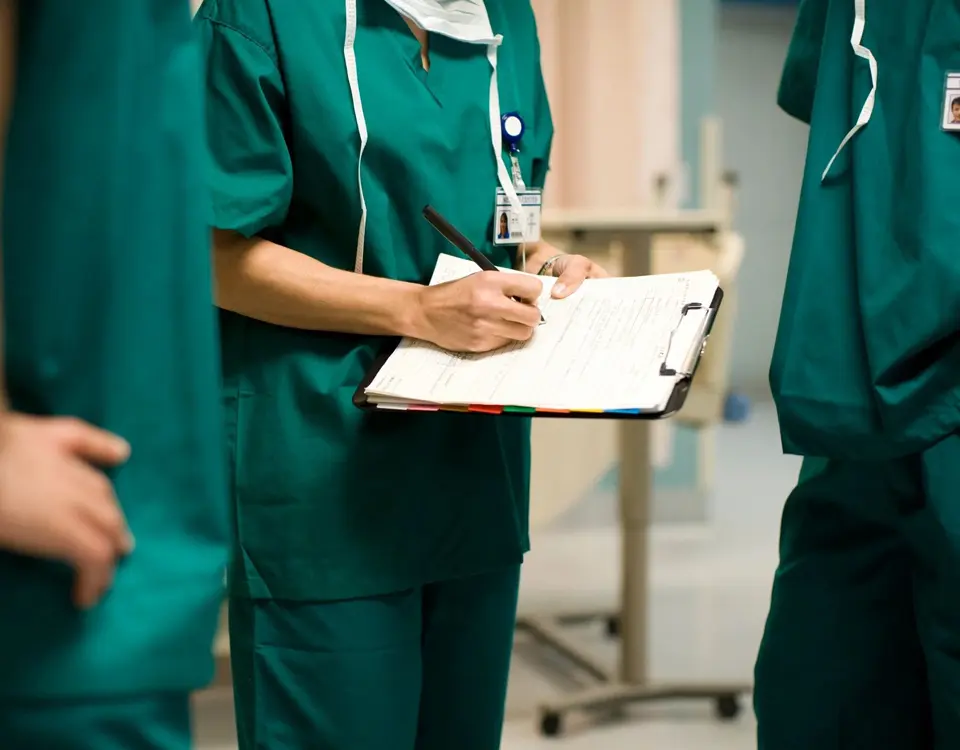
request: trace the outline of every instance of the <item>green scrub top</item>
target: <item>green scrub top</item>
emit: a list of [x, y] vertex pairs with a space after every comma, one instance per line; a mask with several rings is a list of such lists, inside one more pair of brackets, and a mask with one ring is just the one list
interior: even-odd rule
[[[519, 563], [528, 547], [529, 421], [454, 414], [365, 414], [352, 405], [353, 392], [386, 339], [282, 328], [226, 312], [221, 316], [228, 439], [232, 461], [239, 551], [231, 575], [233, 595], [315, 601], [376, 595]], [[206, 48], [207, 119], [212, 163], [213, 226], [264, 237], [346, 271], [354, 268], [360, 212], [357, 171], [359, 138], [344, 59], [345, 11], [343, 2], [289, 2], [285, 0], [207, 0], [197, 14]], [[492, 246], [496, 171], [489, 120], [490, 68], [485, 47], [432, 36], [430, 73], [422, 70], [419, 45], [401, 17], [384, 0], [358, 0], [357, 69], [369, 137], [363, 160], [363, 183], [368, 210], [364, 273], [427, 284], [439, 254], [452, 250], [421, 216], [423, 205], [431, 203], [499, 265], [513, 263], [510, 251]], [[539, 187], [545, 180], [553, 127], [540, 69], [537, 32], [529, 0], [487, 0], [493, 31], [504, 35], [498, 58], [501, 111], [518, 111], [527, 124], [519, 160], [526, 183]]]
[[858, 116], [872, 85], [867, 61], [855, 56], [850, 43], [855, 4], [850, 0], [802, 0], [778, 96], [783, 110], [811, 124], [804, 178], [771, 376], [785, 450], [792, 453], [856, 460], [884, 459], [925, 449], [960, 427], [960, 135], [942, 130], [946, 72], [960, 70], [960, 8], [954, 0], [867, 0], [863, 43], [877, 59], [879, 84], [872, 119], [846, 146], [823, 184], [820, 175]]
[[128, 463], [110, 475], [138, 546], [119, 567], [113, 588], [97, 608], [80, 614], [70, 602], [72, 572], [60, 565], [7, 554], [0, 555], [0, 698], [70, 697], [185, 690], [207, 683], [212, 675], [212, 641], [223, 596], [228, 537], [225, 459], [219, 409], [216, 317], [212, 301], [208, 227], [204, 216], [202, 180], [202, 116], [199, 57], [186, 0], [104, 0], [90, 4], [68, 0], [35, 0], [20, 3], [20, 52], [5, 178], [3, 230], [7, 384], [13, 408], [38, 415], [74, 415], [125, 437], [133, 449]]

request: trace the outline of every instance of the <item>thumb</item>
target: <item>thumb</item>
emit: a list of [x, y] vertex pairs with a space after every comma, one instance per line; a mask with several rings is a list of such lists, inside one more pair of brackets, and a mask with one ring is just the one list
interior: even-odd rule
[[553, 298], [560, 299], [567, 297], [578, 289], [586, 277], [587, 273], [585, 268], [578, 264], [571, 263], [562, 269], [558, 279], [552, 288], [551, 295]]

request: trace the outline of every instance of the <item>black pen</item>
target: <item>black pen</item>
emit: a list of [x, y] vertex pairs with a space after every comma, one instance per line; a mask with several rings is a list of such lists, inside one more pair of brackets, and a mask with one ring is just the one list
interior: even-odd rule
[[[423, 216], [441, 235], [475, 263], [484, 271], [496, 271], [500, 270], [463, 235], [431, 206], [427, 205], [423, 210]], [[545, 322], [542, 312], [540, 316], [541, 323]], [[514, 298], [517, 302], [521, 302], [521, 300]]]

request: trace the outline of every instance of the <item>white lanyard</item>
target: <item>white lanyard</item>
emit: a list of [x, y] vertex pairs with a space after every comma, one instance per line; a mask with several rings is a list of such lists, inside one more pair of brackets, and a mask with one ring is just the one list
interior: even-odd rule
[[[355, 48], [357, 29], [357, 0], [346, 0], [346, 29], [344, 45], [344, 56], [360, 142], [357, 164], [357, 173], [361, 212], [354, 271], [362, 274], [367, 216], [367, 210], [362, 183], [362, 158], [368, 139], [368, 134], [360, 91]], [[487, 42], [487, 57], [492, 69], [489, 101], [490, 129], [498, 180], [514, 210], [520, 212], [522, 207], [511, 177], [501, 157], [502, 146], [501, 139], [500, 104], [497, 77], [497, 50], [502, 41], [502, 35], [497, 35]]]
[[489, 105], [490, 125], [494, 158], [497, 165], [497, 172], [498, 180], [512, 207], [518, 213], [522, 212], [522, 206], [511, 176], [506, 167], [501, 156], [502, 150], [501, 116], [497, 70], [497, 50], [502, 41], [502, 35], [496, 35], [495, 42], [488, 45], [488, 60], [492, 68]]
[[878, 68], [875, 57], [869, 49], [862, 45], [862, 41], [865, 25], [865, 0], [854, 0], [855, 10], [855, 18], [851, 38], [851, 46], [857, 56], [868, 61], [872, 84], [856, 123], [843, 139], [822, 174], [821, 181], [825, 180], [834, 162], [845, 147], [860, 130], [870, 121], [874, 108], [877, 90]]
[[355, 49], [355, 43], [357, 28], [357, 15], [356, 0], [346, 0], [346, 29], [344, 47], [344, 55], [357, 126], [360, 138], [360, 144], [357, 165], [357, 172], [359, 193], [361, 208], [361, 215], [359, 227], [354, 271], [362, 274], [367, 209], [363, 189], [361, 168], [363, 155], [368, 139], [368, 133], [360, 94]]

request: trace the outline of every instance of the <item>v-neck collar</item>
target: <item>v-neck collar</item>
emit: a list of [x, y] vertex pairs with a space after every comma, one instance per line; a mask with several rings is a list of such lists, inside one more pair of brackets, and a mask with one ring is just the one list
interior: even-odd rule
[[420, 82], [438, 106], [444, 107], [443, 93], [451, 83], [446, 80], [450, 72], [448, 63], [464, 54], [464, 50], [457, 50], [457, 45], [465, 44], [436, 33], [428, 32], [430, 63], [430, 71], [425, 70], [422, 63], [420, 43], [400, 13], [388, 3], [381, 0], [367, 0], [366, 5], [371, 23], [384, 29], [409, 70]]
[[[389, 35], [409, 68], [437, 102], [441, 104], [435, 88], [435, 82], [438, 77], [437, 72], [436, 59], [431, 55], [429, 71], [425, 69], [422, 63], [422, 56], [421, 45], [399, 12], [387, 4], [378, 3], [384, 14], [383, 19], [384, 26], [390, 30]], [[428, 32], [429, 48], [431, 53], [438, 37], [434, 34]]]

